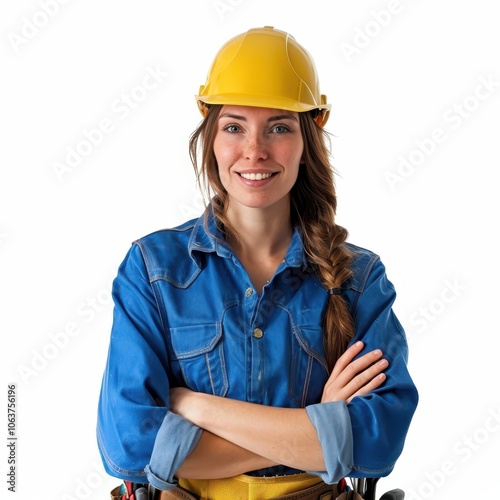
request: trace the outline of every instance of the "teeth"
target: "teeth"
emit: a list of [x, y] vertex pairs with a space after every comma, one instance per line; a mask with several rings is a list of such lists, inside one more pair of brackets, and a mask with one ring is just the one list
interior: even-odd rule
[[244, 178], [248, 180], [261, 180], [266, 179], [272, 176], [272, 174], [270, 173], [241, 173], [240, 175]]

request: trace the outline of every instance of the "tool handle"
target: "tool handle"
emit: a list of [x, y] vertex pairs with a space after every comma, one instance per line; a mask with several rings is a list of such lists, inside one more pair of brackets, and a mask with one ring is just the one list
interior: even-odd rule
[[384, 494], [380, 499], [381, 500], [404, 500], [405, 496], [405, 494], [403, 490], [399, 489], [394, 489], [390, 491], [385, 493]]
[[143, 487], [139, 488], [135, 491], [135, 499], [138, 500], [148, 500], [148, 491]]

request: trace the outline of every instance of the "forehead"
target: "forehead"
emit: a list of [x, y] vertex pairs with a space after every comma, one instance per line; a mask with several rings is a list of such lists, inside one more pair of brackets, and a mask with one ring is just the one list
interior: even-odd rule
[[239, 117], [242, 119], [262, 119], [267, 120], [271, 118], [278, 117], [281, 119], [285, 119], [298, 120], [298, 113], [296, 112], [281, 109], [271, 108], [265, 108], [248, 106], [224, 105], [220, 111], [219, 117], [223, 118], [226, 117]]

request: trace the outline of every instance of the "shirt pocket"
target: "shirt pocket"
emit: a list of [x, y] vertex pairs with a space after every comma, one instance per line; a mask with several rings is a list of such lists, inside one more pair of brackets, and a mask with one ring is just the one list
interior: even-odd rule
[[172, 346], [171, 359], [179, 364], [186, 385], [190, 390], [221, 396], [225, 396], [228, 390], [228, 380], [222, 338], [222, 329], [220, 324], [209, 324], [205, 325], [184, 326], [170, 329], [170, 334]]
[[291, 353], [292, 357], [290, 369], [289, 388], [289, 394], [297, 406], [302, 408], [308, 405], [319, 403], [321, 399], [324, 385], [328, 378], [328, 369], [322, 345], [322, 333], [321, 329], [312, 328], [295, 325], [293, 329]]

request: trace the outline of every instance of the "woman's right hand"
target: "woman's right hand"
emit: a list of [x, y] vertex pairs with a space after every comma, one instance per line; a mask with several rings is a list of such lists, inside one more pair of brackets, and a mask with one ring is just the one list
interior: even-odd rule
[[378, 387], [385, 381], [386, 377], [383, 372], [388, 366], [388, 360], [382, 359], [383, 353], [378, 349], [370, 352], [354, 360], [364, 347], [363, 342], [358, 341], [346, 350], [346, 352], [338, 359], [330, 376], [323, 390], [322, 403], [338, 401], [344, 400], [347, 404], [356, 396], [361, 396], [366, 394]]

